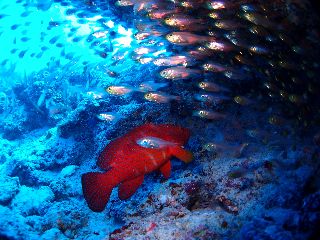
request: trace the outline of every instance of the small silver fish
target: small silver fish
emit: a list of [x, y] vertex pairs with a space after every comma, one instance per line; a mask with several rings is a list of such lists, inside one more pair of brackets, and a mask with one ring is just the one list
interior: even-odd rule
[[106, 93], [101, 90], [97, 90], [99, 89], [95, 90], [94, 90], [86, 92], [87, 97], [91, 98], [95, 100], [101, 99], [105, 97]]
[[239, 145], [238, 144], [234, 144], [218, 143], [210, 142], [203, 145], [203, 149], [204, 149], [210, 152], [215, 152], [226, 157], [226, 156], [233, 157], [240, 157], [244, 149], [249, 145], [248, 143], [244, 143]]
[[203, 93], [205, 94], [195, 94], [194, 97], [196, 100], [209, 103], [218, 104], [222, 103], [222, 102], [230, 100], [230, 98], [226, 96], [220, 95], [209, 94]]
[[106, 38], [108, 33], [108, 31], [97, 31], [99, 32], [95, 32], [91, 35], [94, 36], [96, 38]]
[[195, 116], [206, 119], [213, 120], [218, 120], [225, 119], [227, 116], [224, 114], [217, 112], [205, 110], [196, 110], [198, 111], [194, 111], [192, 115]]
[[121, 115], [117, 113], [113, 112], [103, 112], [105, 113], [101, 113], [96, 115], [98, 119], [102, 121], [113, 122], [118, 121], [121, 117]]

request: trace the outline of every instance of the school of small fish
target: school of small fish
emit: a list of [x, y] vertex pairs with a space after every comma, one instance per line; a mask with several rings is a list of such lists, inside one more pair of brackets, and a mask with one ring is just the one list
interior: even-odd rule
[[[151, 64], [157, 69], [158, 75], [152, 80], [144, 81], [138, 87], [125, 84], [106, 86], [104, 91], [88, 91], [87, 95], [95, 99], [102, 99], [107, 94], [123, 97], [132, 94], [142, 94], [146, 101], [162, 104], [169, 104], [173, 101], [182, 102], [193, 102], [193, 107], [190, 111], [190, 115], [210, 121], [218, 121], [229, 117], [225, 105], [236, 104], [240, 107], [253, 107], [259, 104], [280, 103], [283, 109], [271, 112], [266, 122], [276, 125], [282, 125], [286, 117], [295, 118], [299, 124], [307, 125], [318, 120], [320, 114], [318, 96], [320, 85], [316, 78], [319, 67], [316, 60], [319, 55], [318, 31], [309, 27], [311, 22], [287, 9], [293, 7], [307, 9], [312, 7], [308, 2], [292, 1], [228, 0], [119, 0], [114, 4], [103, 1], [29, 1], [17, 0], [26, 10], [19, 15], [25, 19], [34, 12], [30, 10], [36, 8], [40, 11], [46, 11], [54, 3], [60, 4], [66, 16], [75, 17], [79, 27], [94, 23], [96, 30], [87, 35], [77, 35], [78, 27], [73, 26], [69, 20], [61, 21], [50, 21], [40, 35], [41, 51], [29, 53], [27, 49], [12, 48], [10, 52], [22, 60], [28, 53], [32, 57], [40, 59], [47, 50], [53, 47], [59, 49], [61, 58], [76, 62], [80, 60], [78, 53], [67, 51], [60, 33], [53, 36], [49, 32], [54, 29], [61, 28], [68, 30], [67, 38], [74, 43], [83, 42], [103, 60], [111, 56], [113, 61], [110, 65], [116, 65], [128, 56], [141, 64]], [[114, 29], [114, 22], [107, 17], [111, 10], [125, 8], [132, 10], [135, 18], [126, 20], [134, 26], [133, 36], [135, 43], [129, 51], [114, 51], [114, 39], [126, 29]], [[18, 42], [28, 44], [30, 37], [26, 34], [30, 22], [12, 23], [10, 29], [17, 32], [13, 45]], [[96, 117], [101, 120], [112, 121], [119, 118], [118, 113], [100, 113]], [[175, 92], [171, 92], [173, 85], [175, 89], [187, 86], [191, 94], [180, 96]], [[105, 67], [106, 75], [115, 78], [120, 74]], [[82, 61], [83, 67], [89, 67], [89, 61]], [[0, 64], [4, 66], [10, 61], [6, 58]], [[56, 59], [53, 65], [58, 66], [61, 59]], [[8, 16], [2, 13], [0, 20]]]
[[[135, 21], [137, 31], [134, 35], [140, 46], [134, 51], [134, 59], [143, 64], [152, 64], [158, 67], [159, 75], [158, 80], [169, 84], [159, 91], [154, 88], [143, 94], [144, 98], [149, 101], [167, 104], [172, 101], [185, 102], [193, 102], [192, 116], [198, 117], [208, 121], [222, 121], [230, 116], [225, 105], [238, 104], [240, 109], [244, 107], [255, 107], [259, 105], [278, 104], [283, 107], [276, 110], [269, 108], [269, 116], [265, 123], [281, 126], [286, 123], [286, 118], [294, 119], [299, 126], [305, 126], [319, 122], [320, 102], [316, 100], [320, 86], [315, 77], [319, 71], [317, 60], [319, 45], [318, 40], [319, 32], [315, 30], [307, 30], [310, 22], [304, 20], [301, 16], [289, 14], [288, 8], [296, 5], [290, 1], [274, 1], [270, 2], [245, 0], [241, 1], [189, 0], [172, 0], [168, 1], [140, 0], [125, 1], [119, 0], [116, 5], [126, 7], [132, 5], [136, 16], [140, 19]], [[240, 157], [248, 143], [230, 145], [223, 142], [203, 143], [203, 150], [233, 157]], [[195, 92], [187, 97], [170, 94], [170, 85], [175, 87], [183, 85]], [[268, 135], [260, 130], [248, 130], [248, 136], [267, 141]], [[144, 139], [144, 144], [150, 144], [156, 142]], [[304, 7], [311, 8], [306, 1]], [[167, 52], [161, 51], [165, 45]], [[160, 52], [157, 56], [151, 53]], [[133, 88], [129, 87], [131, 93]]]
[[[84, 1], [41, 0], [16, 0], [14, 4], [0, 5], [0, 21], [5, 20], [0, 29], [0, 35], [6, 35], [6, 29], [12, 31], [13, 38], [11, 42], [10, 57], [3, 60], [0, 63], [1, 67], [7, 67], [10, 62], [9, 58], [15, 58], [19, 61], [25, 59], [47, 59], [49, 50], [54, 50], [56, 56], [52, 56], [46, 65], [49, 67], [61, 67], [66, 63], [71, 62], [78, 63], [84, 67], [88, 66], [92, 62], [81, 55], [81, 51], [69, 47], [73, 45], [81, 46], [91, 52], [93, 56], [96, 56], [102, 59], [111, 58], [116, 63], [122, 60], [126, 53], [119, 51], [119, 46], [115, 45], [122, 45], [118, 41], [122, 41], [131, 34], [130, 29], [126, 29], [120, 24], [115, 24], [109, 16], [113, 15], [110, 9], [111, 3], [104, 3], [100, 1]], [[11, 15], [7, 14], [1, 14], [1, 11], [11, 10], [16, 5], [18, 11]], [[50, 17], [50, 22], [41, 18], [46, 11]], [[106, 69], [108, 76], [116, 76], [116, 73]], [[55, 11], [51, 11], [53, 7]], [[20, 19], [13, 19], [18, 17]], [[124, 43], [129, 45], [131, 43]]]
[[[294, 117], [299, 121], [306, 125], [314, 115], [319, 115], [319, 105], [316, 100], [319, 84], [314, 77], [319, 70], [317, 58], [319, 44], [316, 39], [319, 33], [315, 30], [311, 31], [306, 28], [309, 23], [297, 15], [289, 14], [286, 9], [293, 6], [311, 7], [309, 3], [299, 4], [289, 1], [271, 1], [273, 2], [242, 0], [244, 1], [184, 0], [157, 1], [153, 0], [119, 0], [115, 5], [124, 7], [132, 6], [136, 17], [135, 24], [137, 31], [134, 35], [140, 46], [134, 52], [134, 59], [143, 64], [153, 64], [159, 68], [160, 81], [168, 81], [181, 82], [185, 85], [197, 86], [200, 91], [193, 94], [193, 100], [197, 103], [198, 109], [193, 109], [193, 116], [211, 120], [219, 120], [227, 117], [227, 113], [222, 113], [220, 105], [234, 103], [243, 106], [253, 106], [260, 103], [274, 102], [282, 104], [285, 116]], [[183, 97], [172, 95], [162, 90], [158, 91], [153, 89], [143, 95], [146, 100], [158, 103], [167, 103], [171, 101], [184, 101]], [[280, 124], [280, 118], [277, 114], [270, 113], [269, 124]], [[162, 49], [165, 45], [167, 51], [156, 56], [152, 54]], [[132, 92], [133, 88], [128, 86], [128, 92]]]

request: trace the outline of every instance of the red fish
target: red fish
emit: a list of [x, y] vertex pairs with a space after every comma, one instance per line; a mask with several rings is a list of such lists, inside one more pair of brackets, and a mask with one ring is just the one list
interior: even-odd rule
[[[192, 160], [192, 153], [184, 149], [182, 146], [187, 143], [190, 133], [188, 129], [182, 127], [169, 124], [162, 124], [158, 125], [150, 124], [145, 124], [135, 128], [123, 136], [111, 142], [102, 152], [98, 159], [97, 165], [106, 171], [105, 173], [94, 172], [90, 172], [82, 175], [82, 185], [83, 193], [89, 207], [92, 211], [99, 212], [103, 211], [109, 199], [112, 189], [119, 185], [118, 191], [118, 195], [121, 200], [127, 199], [132, 196], [143, 182], [144, 175], [159, 169], [165, 178], [169, 178], [171, 170], [170, 158], [175, 157], [187, 163]], [[145, 137], [153, 137], [174, 143], [157, 148], [147, 148], [137, 144], [138, 140]]]

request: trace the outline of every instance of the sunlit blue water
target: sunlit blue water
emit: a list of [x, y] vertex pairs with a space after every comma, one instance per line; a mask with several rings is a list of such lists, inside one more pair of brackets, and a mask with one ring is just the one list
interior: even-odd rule
[[[117, 37], [111, 40], [113, 48], [109, 54], [108, 58], [104, 60], [104, 64], [111, 60], [112, 53], [116, 53], [119, 49], [128, 48], [133, 44], [132, 30], [117, 24], [109, 18], [98, 14], [82, 19], [83, 23], [78, 23], [76, 15], [65, 15], [66, 11], [75, 8], [71, 6], [63, 6], [59, 3], [53, 3], [47, 11], [37, 7], [36, 3], [32, 2], [25, 7], [21, 5], [26, 2], [19, 3], [5, 0], [1, 2], [0, 10], [3, 16], [1, 19], [1, 34], [0, 39], [2, 46], [0, 52], [0, 61], [6, 63], [1, 66], [2, 71], [15, 67], [15, 72], [22, 74], [25, 72], [28, 74], [32, 72], [47, 68], [58, 63], [62, 65], [74, 60], [80, 64], [84, 62], [97, 63], [103, 59], [89, 45], [93, 42], [88, 42], [87, 39], [90, 34], [101, 31], [114, 31], [118, 33]], [[103, 40], [101, 44], [105, 42], [109, 45], [109, 39]], [[98, 22], [98, 20], [103, 18], [103, 22]]]

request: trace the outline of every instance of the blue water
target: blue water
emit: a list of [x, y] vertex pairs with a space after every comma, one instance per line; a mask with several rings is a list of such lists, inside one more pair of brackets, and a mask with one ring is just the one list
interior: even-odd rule
[[[213, 239], [317, 239], [320, 214], [319, 148], [320, 144], [318, 92], [320, 88], [316, 77], [319, 73], [317, 31], [319, 21], [309, 2], [289, 1], [271, 4], [256, 2], [237, 5], [236, 1], [218, 1], [227, 5], [226, 10], [213, 10], [209, 1], [189, 1], [195, 5], [190, 9], [180, 1], [134, 1], [134, 6], [121, 7], [114, 1], [79, 1], [1, 0], [0, 8], [0, 239]], [[152, 150], [166, 148], [172, 167], [149, 172], [129, 199], [121, 200], [120, 182], [115, 183], [106, 207], [98, 211], [91, 205], [82, 179], [88, 172], [110, 174], [110, 168], [96, 163], [107, 145], [143, 124], [175, 124], [190, 130], [190, 136], [185, 144], [177, 143], [183, 134], [175, 135], [170, 127], [157, 133], [148, 130], [142, 135], [152, 142], [137, 141], [153, 162]], [[135, 156], [135, 149], [128, 149], [131, 143], [123, 143], [104, 156], [122, 155], [116, 161], [121, 167], [118, 173], [146, 171], [148, 162], [139, 169], [129, 158]], [[189, 24], [180, 28], [167, 26], [164, 20], [149, 20], [153, 8], [178, 11], [177, 16], [196, 18], [197, 25]], [[189, 45], [181, 45], [171, 42], [167, 34], [172, 32], [186, 32], [199, 35], [198, 41]], [[222, 19], [231, 20], [231, 28], [221, 29], [215, 20], [208, 18], [208, 12], [222, 13]], [[176, 56], [188, 57], [188, 61], [166, 66], [157, 66], [155, 59], [168, 59]], [[220, 42], [232, 50], [209, 50], [208, 41], [212, 41], [212, 31]], [[244, 9], [268, 16], [256, 21], [245, 20]], [[89, 182], [89, 189], [99, 189], [118, 178], [116, 173], [110, 182]], [[163, 71], [173, 66], [183, 77], [166, 77]], [[152, 35], [145, 40], [140, 40], [135, 36], [142, 31]], [[192, 153], [193, 161], [186, 160], [185, 151]], [[205, 69], [205, 64], [214, 64], [215, 70]], [[259, 34], [251, 32], [253, 27], [259, 27]], [[203, 83], [211, 83], [210, 87], [204, 87]], [[306, 12], [311, 18], [302, 18]]]
[[[81, 65], [83, 61], [96, 63], [102, 60], [93, 50], [89, 48], [89, 44], [85, 39], [92, 33], [108, 29], [116, 31], [120, 35], [112, 40], [114, 48], [113, 49], [113, 54], [120, 50], [129, 49], [133, 44], [132, 29], [116, 23], [109, 18], [98, 14], [83, 19], [86, 24], [79, 24], [75, 15], [65, 15], [66, 10], [75, 9], [71, 5], [63, 7], [58, 3], [53, 3], [49, 9], [45, 11], [37, 8], [36, 1], [23, 8], [22, 3], [16, 4], [11, 1], [1, 1], [1, 13], [6, 16], [1, 19], [1, 41], [4, 47], [1, 48], [1, 61], [8, 59], [8, 62], [3, 66], [5, 72], [11, 65], [15, 65], [15, 71], [23, 75], [25, 71], [27, 74], [44, 69], [58, 60], [62, 66], [72, 60]], [[63, 50], [66, 55], [70, 54], [69, 59], [65, 59], [60, 55]], [[57, 37], [57, 41], [51, 44], [50, 41], [53, 37]], [[97, 24], [97, 20], [104, 18], [103, 24]], [[19, 56], [22, 51], [27, 51], [23, 57]], [[13, 54], [11, 53], [12, 49], [19, 49]], [[75, 37], [80, 39], [76, 42], [72, 41]], [[29, 38], [25, 43], [22, 38]], [[27, 14], [23, 18], [21, 14]], [[16, 30], [12, 29], [16, 24]], [[71, 35], [70, 30], [74, 30]], [[109, 62], [105, 59], [104, 63]], [[47, 29], [51, 26], [50, 30]]]

